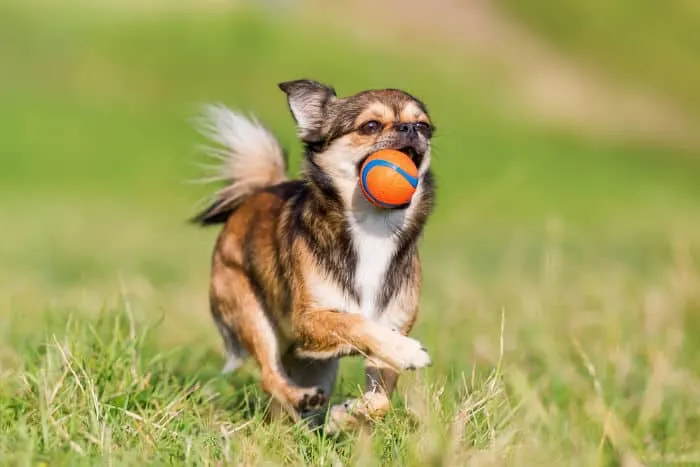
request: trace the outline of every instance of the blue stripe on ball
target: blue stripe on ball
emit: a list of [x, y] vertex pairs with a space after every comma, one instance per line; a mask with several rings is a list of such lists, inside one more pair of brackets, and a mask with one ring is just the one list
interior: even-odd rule
[[365, 167], [363, 173], [363, 181], [370, 169], [376, 166], [382, 166], [391, 168], [395, 170], [401, 174], [409, 183], [413, 188], [416, 188], [418, 184], [418, 178], [414, 177], [409, 174], [399, 166], [388, 161], [379, 159], [377, 159], [369, 162]]
[[365, 194], [371, 198], [376, 204], [386, 208], [395, 208], [403, 205], [397, 205], [385, 203], [378, 200], [373, 196], [367, 185], [367, 176], [369, 172], [373, 167], [378, 166], [388, 167], [393, 169], [400, 173], [409, 183], [415, 190], [418, 184], [418, 178], [412, 176], [406, 172], [400, 167], [392, 163], [385, 160], [378, 159], [370, 161], [363, 169], [361, 176], [361, 181]]

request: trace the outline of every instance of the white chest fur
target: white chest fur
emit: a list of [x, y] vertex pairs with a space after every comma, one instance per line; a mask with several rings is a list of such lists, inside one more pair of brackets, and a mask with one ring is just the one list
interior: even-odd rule
[[357, 257], [357, 261], [354, 276], [356, 289], [359, 296], [359, 313], [372, 320], [377, 317], [380, 295], [385, 285], [387, 272], [397, 248], [397, 239], [396, 230], [400, 228], [404, 216], [403, 212], [379, 212], [372, 210], [359, 213], [355, 213], [355, 217], [351, 221], [351, 233]]
[[360, 314], [371, 320], [378, 319], [381, 310], [378, 309], [381, 293], [385, 287], [387, 272], [398, 245], [396, 231], [401, 228], [405, 218], [405, 212], [380, 212], [373, 209], [354, 211], [350, 216], [350, 232], [356, 255], [356, 262], [354, 274], [354, 287], [358, 295], [359, 301], [347, 294], [329, 277], [310, 273], [307, 279], [310, 294], [316, 307], [327, 308], [344, 312]]
[[[406, 210], [392, 211], [378, 210], [369, 204], [358, 187], [355, 165], [348, 156], [349, 148], [341, 147], [338, 151], [336, 165], [331, 164], [331, 175], [335, 180], [340, 196], [345, 201], [348, 222], [357, 260], [354, 273], [354, 287], [358, 295], [358, 300], [348, 294], [331, 278], [317, 271], [308, 271], [306, 281], [309, 295], [316, 307], [350, 313], [360, 314], [372, 320], [377, 320], [382, 316], [378, 308], [380, 298], [386, 284], [387, 273], [398, 246], [398, 233], [412, 220], [417, 205], [416, 201], [422, 198], [423, 184], [419, 183], [410, 206]], [[429, 167], [430, 155], [429, 150], [425, 154], [419, 170], [419, 179], [424, 176]]]

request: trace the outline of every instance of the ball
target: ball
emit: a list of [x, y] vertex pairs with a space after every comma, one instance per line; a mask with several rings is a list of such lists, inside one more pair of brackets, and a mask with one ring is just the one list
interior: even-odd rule
[[391, 149], [384, 149], [370, 155], [361, 167], [359, 181], [362, 192], [369, 202], [380, 208], [391, 209], [402, 207], [408, 204], [416, 190], [418, 183], [418, 169], [409, 156], [397, 150]]

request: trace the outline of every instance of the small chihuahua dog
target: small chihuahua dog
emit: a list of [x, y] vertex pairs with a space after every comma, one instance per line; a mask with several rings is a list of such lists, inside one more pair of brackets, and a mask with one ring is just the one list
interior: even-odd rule
[[[207, 106], [200, 130], [218, 145], [215, 154], [223, 161], [218, 178], [227, 183], [194, 221], [201, 225], [223, 224], [212, 255], [210, 294], [211, 314], [222, 336], [228, 356], [224, 372], [235, 371], [249, 355], [259, 364], [262, 388], [297, 420], [321, 413], [330, 432], [384, 416], [390, 408], [390, 399], [400, 373], [428, 366], [432, 361], [422, 344], [408, 335], [417, 319], [421, 275], [417, 243], [433, 207], [434, 184], [430, 166], [431, 138], [435, 130], [424, 104], [412, 95], [397, 89], [368, 90], [341, 99], [332, 88], [315, 81], [303, 79], [280, 83], [305, 150], [301, 179], [287, 178], [287, 155], [273, 135], [254, 118], [247, 118], [222, 106]], [[396, 209], [379, 209], [365, 199], [358, 184], [359, 168], [370, 154], [389, 147], [408, 154], [419, 169], [419, 185], [409, 205]], [[341, 356], [364, 355], [366, 368], [366, 391], [361, 397], [333, 407], [328, 414], [328, 398], [334, 386]]]

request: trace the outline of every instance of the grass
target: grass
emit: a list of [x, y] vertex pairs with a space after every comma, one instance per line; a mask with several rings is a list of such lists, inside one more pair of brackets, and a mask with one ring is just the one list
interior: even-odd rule
[[554, 2], [531, 2], [524, 0], [506, 0], [502, 3], [519, 19], [525, 22], [566, 52], [576, 55], [621, 81], [650, 89], [659, 94], [669, 97], [689, 110], [697, 112], [700, 107], [700, 90], [697, 85], [700, 75], [700, 66], [696, 58], [700, 52], [700, 34], [697, 25], [700, 20], [700, 7], [692, 0], [675, 0], [659, 3], [651, 1], [619, 0], [611, 2], [603, 0], [580, 2], [569, 0]]
[[[624, 146], [541, 132], [526, 122], [504, 118], [487, 97], [495, 90], [477, 76], [444, 76], [436, 65], [407, 75], [415, 56], [342, 41], [323, 31], [305, 29], [303, 22], [252, 12], [107, 17], [4, 6], [0, 14], [0, 47], [6, 64], [0, 76], [0, 168], [0, 417], [0, 461], [8, 465], [312, 464], [489, 465], [660, 465], [682, 459], [698, 462], [700, 363], [700, 244], [698, 164], [659, 148]], [[434, 159], [439, 183], [439, 205], [422, 244], [425, 267], [422, 314], [414, 334], [429, 347], [434, 367], [402, 376], [393, 414], [370, 435], [350, 432], [339, 439], [319, 437], [287, 423], [265, 421], [267, 398], [259, 391], [254, 364], [229, 377], [221, 376], [221, 345], [207, 310], [208, 263], [215, 230], [198, 230], [184, 222], [210, 188], [183, 183], [200, 175], [193, 150], [198, 140], [186, 121], [196, 103], [215, 100], [258, 113], [291, 149], [295, 171], [299, 155], [289, 114], [275, 83], [301, 74], [333, 82], [341, 93], [382, 85], [406, 87], [426, 100], [439, 125]], [[336, 400], [359, 393], [361, 361], [347, 359], [336, 392]]]
[[[212, 358], [194, 357], [181, 349], [165, 353], [159, 352], [146, 331], [137, 331], [129, 313], [104, 313], [95, 323], [69, 320], [64, 336], [50, 338], [26, 355], [26, 368], [13, 390], [16, 396], [2, 400], [3, 419], [12, 421], [12, 431], [5, 439], [0, 452], [5, 461], [42, 460], [42, 456], [33, 457], [35, 451], [53, 453], [43, 459], [52, 463], [81, 458], [92, 465], [99, 460], [134, 462], [145, 458], [154, 463], [204, 464], [215, 458], [236, 464], [266, 461], [297, 463], [347, 461], [358, 455], [349, 441], [325, 439], [309, 433], [298, 427], [264, 423], [264, 399], [248, 378], [236, 377], [233, 384], [215, 376], [217, 371]], [[502, 386], [494, 375], [483, 389], [467, 393], [466, 386], [458, 400], [462, 404], [445, 414], [424, 412], [436, 422], [451, 416], [466, 417], [458, 411], [469, 411], [472, 418], [457, 431], [469, 430], [478, 445], [487, 445], [491, 436], [484, 418], [486, 408], [507, 416], [510, 411]], [[405, 408], [398, 407], [396, 414], [379, 429], [379, 437], [371, 441], [372, 447], [399, 461], [411, 461], [421, 429]], [[429, 409], [446, 410], [429, 400], [422, 400], [430, 388], [421, 388], [415, 395]]]

